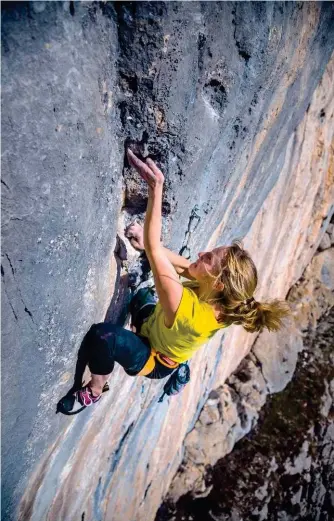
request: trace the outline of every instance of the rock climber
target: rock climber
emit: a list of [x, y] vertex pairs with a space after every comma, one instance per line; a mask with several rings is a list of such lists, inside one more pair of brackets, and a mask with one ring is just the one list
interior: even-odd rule
[[[163, 378], [171, 374], [180, 364], [187, 360], [218, 331], [232, 324], [239, 324], [248, 332], [261, 331], [264, 327], [273, 332], [280, 328], [289, 312], [288, 304], [284, 301], [258, 302], [254, 297], [258, 280], [256, 268], [248, 252], [244, 250], [241, 243], [237, 241], [228, 246], [217, 247], [212, 250], [198, 253], [198, 259], [193, 263], [165, 248], [161, 242], [162, 199], [164, 180], [164, 175], [152, 159], [141, 160], [129, 147], [126, 153], [130, 164], [148, 184], [148, 200], [144, 228], [137, 223], [130, 225], [126, 232], [133, 246], [139, 250], [145, 250], [153, 275], [157, 300], [152, 289], [140, 289], [131, 304], [132, 321], [136, 332], [106, 322], [92, 325], [84, 340], [90, 348], [88, 364], [91, 374], [91, 382], [72, 393], [67, 413], [73, 414], [99, 401], [103, 390], [116, 362], [123, 367], [128, 375], [135, 376], [141, 375], [153, 379]], [[187, 278], [189, 282], [181, 282], [180, 276]]]

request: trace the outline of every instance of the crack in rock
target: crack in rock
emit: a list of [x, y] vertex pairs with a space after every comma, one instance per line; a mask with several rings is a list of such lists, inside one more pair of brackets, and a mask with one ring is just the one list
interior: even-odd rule
[[185, 258], [189, 259], [191, 255], [190, 250], [189, 244], [193, 233], [197, 228], [201, 220], [200, 210], [198, 205], [195, 205], [191, 212], [186, 233], [185, 232], [185, 237], [181, 248], [179, 254], [185, 257]]

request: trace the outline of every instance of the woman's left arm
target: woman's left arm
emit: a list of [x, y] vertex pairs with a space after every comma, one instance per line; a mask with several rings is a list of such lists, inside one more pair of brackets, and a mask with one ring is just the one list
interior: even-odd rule
[[161, 217], [162, 197], [164, 177], [161, 171], [151, 159], [147, 159], [145, 163], [138, 159], [129, 148], [128, 151], [128, 156], [130, 164], [135, 168], [148, 185], [148, 201], [144, 229], [144, 241], [145, 251], [149, 261], [153, 274], [159, 300], [165, 315], [165, 323], [167, 327], [171, 327], [174, 321], [182, 296], [183, 288], [176, 271], [172, 264], [167, 257], [160, 239], [161, 235]]

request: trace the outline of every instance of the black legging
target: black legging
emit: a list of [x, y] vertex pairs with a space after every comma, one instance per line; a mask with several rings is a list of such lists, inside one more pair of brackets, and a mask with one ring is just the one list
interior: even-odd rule
[[[116, 325], [105, 322], [93, 325], [88, 332], [85, 338], [88, 354], [88, 365], [91, 372], [98, 375], [105, 375], [111, 373], [114, 367], [114, 363], [118, 362], [130, 376], [134, 376], [139, 373], [147, 361], [150, 355], [150, 347], [148, 339]], [[174, 369], [169, 368], [156, 361], [156, 366], [146, 377], [152, 379], [161, 379], [171, 374]], [[139, 331], [144, 314], [140, 314], [143, 315], [135, 321], [137, 327]], [[150, 314], [154, 308], [146, 306], [145, 314]]]

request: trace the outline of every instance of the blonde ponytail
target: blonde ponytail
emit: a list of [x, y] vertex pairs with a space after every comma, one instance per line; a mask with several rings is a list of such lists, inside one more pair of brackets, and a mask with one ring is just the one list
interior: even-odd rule
[[288, 303], [277, 299], [263, 303], [254, 301], [254, 305], [250, 311], [241, 309], [240, 310], [241, 320], [240, 322], [246, 331], [251, 332], [261, 331], [262, 329], [266, 328], [270, 331], [278, 331], [283, 326], [283, 319], [290, 314], [290, 309]]
[[258, 280], [256, 268], [248, 252], [244, 250], [240, 241], [234, 241], [228, 251], [222, 265], [221, 272], [217, 278], [224, 285], [219, 302], [221, 306], [221, 312], [218, 321], [227, 325], [236, 324], [242, 325], [246, 331], [251, 332], [262, 331], [265, 327], [270, 331], [278, 331], [283, 325], [283, 319], [290, 315], [290, 308], [286, 301], [276, 299], [271, 301], [261, 303], [256, 301], [253, 296]]

